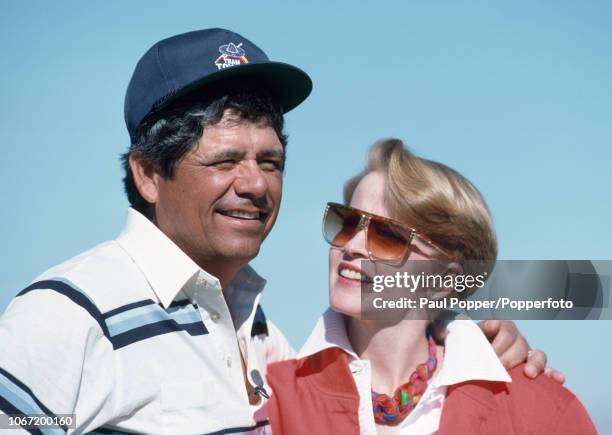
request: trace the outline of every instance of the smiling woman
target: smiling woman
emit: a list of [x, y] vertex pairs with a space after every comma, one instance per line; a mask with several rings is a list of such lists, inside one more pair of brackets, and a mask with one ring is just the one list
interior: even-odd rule
[[123, 157], [126, 173], [125, 186], [131, 205], [149, 218], [203, 269], [219, 277], [223, 286], [249, 260], [256, 256], [262, 243], [274, 224], [280, 206], [286, 137], [283, 133], [282, 109], [262, 91], [230, 92], [211, 101], [190, 99], [179, 103], [146, 121], [138, 131], [132, 148]]
[[[596, 432], [585, 409], [572, 393], [545, 376], [530, 380], [525, 376], [521, 365], [506, 370], [478, 327], [469, 320], [454, 320], [448, 323], [444, 343], [435, 343], [432, 333], [433, 325], [427, 317], [418, 316], [418, 307], [379, 304], [384, 309], [377, 317], [369, 316], [363, 300], [370, 296], [361, 290], [365, 279], [362, 267], [367, 260], [377, 267], [401, 264], [403, 270], [420, 271], [424, 267], [442, 267], [442, 275], [490, 271], [497, 255], [496, 234], [488, 207], [476, 187], [459, 173], [441, 163], [425, 160], [409, 152], [401, 141], [392, 139], [373, 145], [366, 169], [345, 185], [345, 205], [329, 203], [324, 216], [324, 236], [331, 246], [329, 253], [329, 308], [320, 319], [296, 359], [272, 364], [268, 371], [269, 382], [274, 391], [269, 408], [274, 434], [401, 434], [514, 434], [521, 433], [592, 434]], [[449, 292], [442, 289], [428, 298], [444, 301]]]

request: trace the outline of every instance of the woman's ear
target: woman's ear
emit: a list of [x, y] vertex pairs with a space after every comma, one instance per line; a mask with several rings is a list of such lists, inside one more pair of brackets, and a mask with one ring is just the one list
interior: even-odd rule
[[139, 152], [134, 152], [129, 154], [129, 164], [134, 183], [140, 194], [148, 203], [155, 204], [158, 200], [159, 193], [158, 184], [159, 178], [153, 164], [146, 160], [143, 159]]
[[443, 284], [442, 288], [437, 289], [429, 294], [428, 295], [429, 299], [436, 300], [441, 300], [447, 297], [451, 294], [454, 289], [454, 286], [446, 286], [446, 283], [451, 280], [454, 284], [456, 276], [463, 274], [463, 268], [461, 264], [455, 261], [453, 261], [446, 264], [444, 273], [442, 279]]
[[447, 263], [445, 276], [452, 276], [454, 277], [458, 275], [462, 275], [463, 273], [463, 267], [460, 263], [456, 261], [452, 261], [452, 262]]

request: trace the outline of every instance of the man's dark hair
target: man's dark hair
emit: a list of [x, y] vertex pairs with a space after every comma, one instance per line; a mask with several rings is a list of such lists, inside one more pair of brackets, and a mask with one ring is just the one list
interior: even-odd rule
[[174, 177], [177, 165], [181, 158], [197, 144], [207, 126], [215, 125], [220, 122], [226, 110], [231, 110], [232, 116], [237, 120], [251, 122], [273, 127], [283, 147], [287, 145], [287, 135], [283, 133], [284, 121], [282, 108], [265, 90], [241, 87], [235, 90], [229, 89], [215, 96], [197, 95], [185, 98], [160, 112], [145, 119], [138, 128], [128, 151], [121, 155], [122, 164], [125, 171], [124, 188], [131, 206], [151, 219], [151, 205], [140, 194], [135, 184], [129, 162], [129, 156], [133, 153], [139, 153], [142, 159], [149, 162], [162, 177], [170, 180]]

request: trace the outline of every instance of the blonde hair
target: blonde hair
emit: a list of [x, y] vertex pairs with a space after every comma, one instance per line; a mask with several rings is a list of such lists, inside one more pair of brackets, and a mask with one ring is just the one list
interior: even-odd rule
[[457, 171], [443, 164], [418, 157], [406, 148], [400, 139], [387, 139], [375, 143], [370, 149], [366, 168], [360, 173], [346, 182], [344, 188], [344, 200], [346, 204], [350, 203], [354, 190], [363, 177], [371, 172], [380, 171], [386, 176], [385, 203], [393, 218], [415, 229], [457, 259], [464, 269], [464, 274], [490, 274], [497, 255], [497, 240], [494, 226], [490, 212], [483, 197], [475, 186]]

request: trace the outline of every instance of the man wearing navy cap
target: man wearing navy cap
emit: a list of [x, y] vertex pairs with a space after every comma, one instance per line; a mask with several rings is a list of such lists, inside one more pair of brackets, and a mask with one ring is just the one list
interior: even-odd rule
[[[115, 240], [105, 242], [43, 273], [11, 302], [0, 322], [0, 411], [5, 414], [47, 415], [63, 431], [110, 433], [270, 433], [264, 406], [269, 391], [265, 382], [265, 364], [292, 356], [293, 351], [280, 331], [266, 319], [258, 303], [265, 281], [248, 266], [274, 224], [280, 206], [287, 139], [283, 131], [283, 114], [300, 104], [312, 90], [311, 80], [303, 71], [291, 65], [270, 61], [264, 52], [241, 35], [222, 29], [209, 29], [178, 35], [159, 42], [149, 49], [136, 66], [125, 97], [125, 119], [131, 140], [130, 150], [123, 156], [125, 189], [131, 206], [125, 228]], [[524, 353], [525, 341], [518, 339], [511, 356]]]

